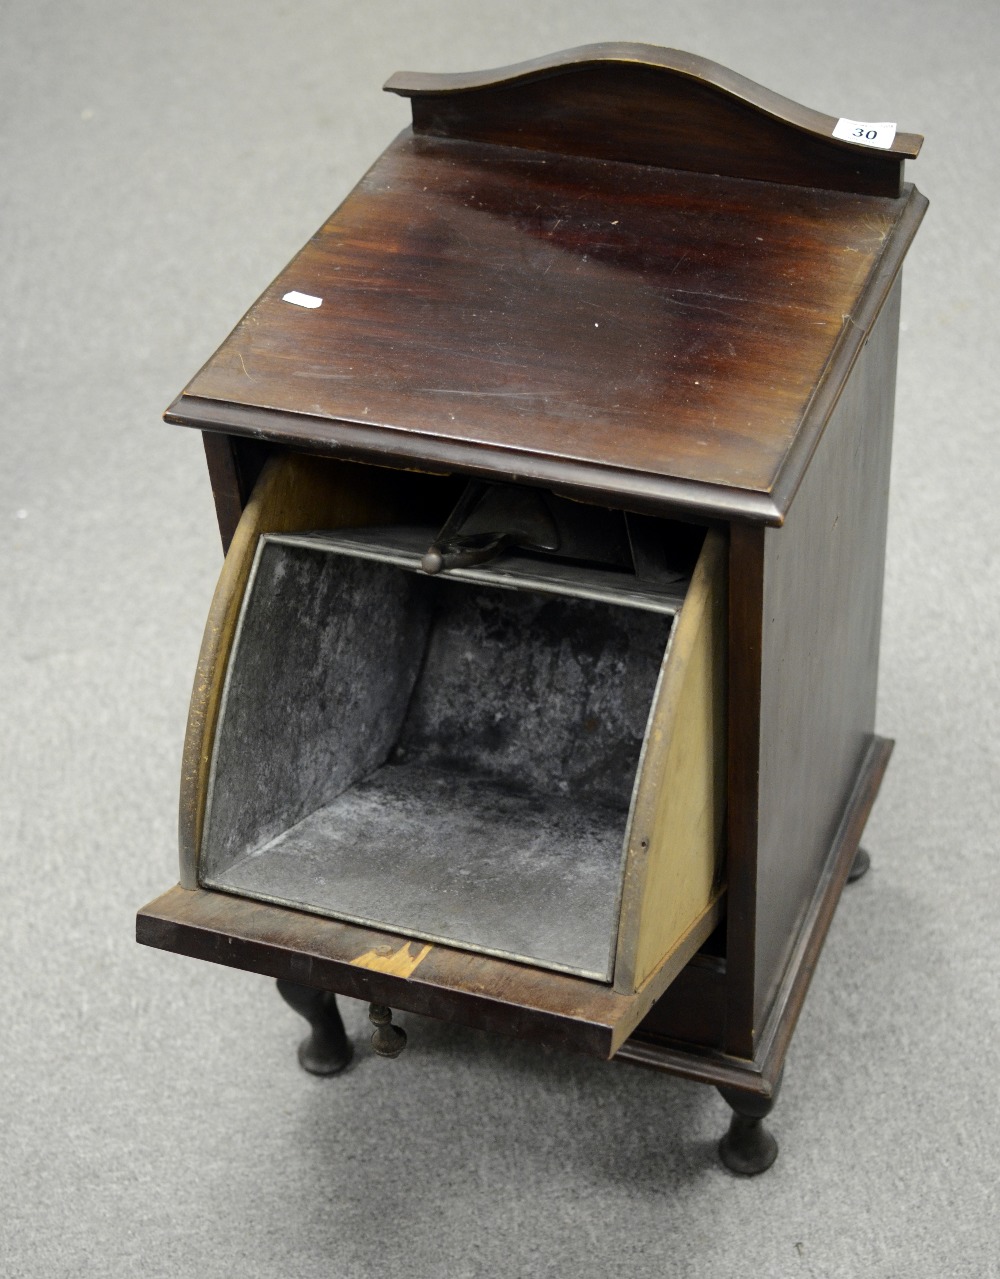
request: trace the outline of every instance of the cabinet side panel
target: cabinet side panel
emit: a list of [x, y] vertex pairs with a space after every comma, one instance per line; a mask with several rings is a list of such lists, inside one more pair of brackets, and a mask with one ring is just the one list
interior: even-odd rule
[[727, 872], [728, 894], [726, 933], [726, 1050], [737, 1057], [752, 1058], [754, 1048], [754, 992], [757, 886], [757, 843], [759, 820], [761, 671], [763, 634], [765, 529], [759, 525], [733, 523], [730, 536], [729, 607], [727, 818]]
[[873, 733], [880, 631], [900, 287], [898, 278], [837, 404], [783, 528], [765, 532], [754, 1027], [759, 1035]]
[[257, 479], [269, 455], [269, 446], [252, 440], [243, 440], [233, 436], [204, 430], [202, 435], [206, 459], [224, 553], [228, 552], [243, 510], [248, 502]]

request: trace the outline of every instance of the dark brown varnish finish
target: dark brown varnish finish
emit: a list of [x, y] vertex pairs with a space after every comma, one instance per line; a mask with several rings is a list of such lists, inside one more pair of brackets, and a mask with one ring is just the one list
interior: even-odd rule
[[764, 565], [756, 912], [754, 964], [754, 1026], [764, 1025], [813, 887], [820, 875], [850, 791], [870, 747], [874, 728], [880, 638], [900, 289], [897, 281], [842, 394], [783, 528], [764, 532]]
[[491, 72], [445, 75], [397, 73], [384, 88], [412, 99], [415, 132], [677, 169], [893, 197], [900, 195], [903, 160], [919, 154], [920, 135], [897, 134], [889, 150], [871, 150], [832, 137], [837, 118], [806, 108], [711, 61], [689, 53], [639, 44], [595, 44]]
[[[743, 515], [776, 523], [784, 516], [772, 495], [798, 436], [822, 429], [809, 410], [832, 364], [854, 358], [880, 298], [868, 289], [884, 256], [897, 268], [926, 202], [914, 192], [892, 200], [404, 134], [389, 148], [347, 200], [264, 294], [167, 414], [170, 420], [380, 461], [390, 457], [574, 488], [604, 501], [633, 489], [635, 498], [683, 505], [702, 515], [718, 513], [726, 494]], [[292, 289], [325, 299], [315, 310], [281, 300]]]
[[[635, 45], [590, 46], [499, 71], [453, 76], [396, 74], [385, 87], [411, 99], [414, 121], [267, 291], [168, 411], [168, 420], [202, 428], [224, 544], [229, 539], [267, 451], [281, 447], [429, 474], [515, 479], [616, 508], [711, 523], [729, 533], [726, 919], [709, 945], [642, 1006], [594, 982], [435, 946], [411, 969], [387, 970], [401, 938], [212, 891], [174, 889], [139, 913], [141, 942], [367, 1000], [654, 1067], [757, 1099], [743, 1108], [750, 1127], [775, 1098], [790, 1038], [892, 748], [874, 724], [901, 263], [928, 203], [901, 175], [922, 139], [901, 132], [888, 152], [872, 152], [831, 138], [834, 122], [693, 55]], [[290, 289], [323, 298], [312, 311], [281, 301]]]
[[221, 433], [204, 431], [203, 443], [210, 480], [216, 505], [216, 511], [224, 554], [228, 550], [240, 517], [267, 456], [267, 446]]
[[626, 1035], [653, 1001], [652, 996], [624, 996], [597, 982], [435, 944], [409, 943], [400, 936], [217, 892], [176, 887], [141, 910], [137, 923], [137, 939], [144, 944], [266, 974], [282, 980], [336, 991], [359, 999], [470, 1025], [481, 1029], [535, 1039], [609, 1058]]

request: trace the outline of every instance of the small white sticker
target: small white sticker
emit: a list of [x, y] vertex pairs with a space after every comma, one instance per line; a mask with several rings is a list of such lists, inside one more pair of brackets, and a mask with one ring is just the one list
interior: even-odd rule
[[293, 290], [283, 295], [283, 301], [299, 306], [311, 309], [319, 308], [322, 303], [322, 299], [318, 297]]
[[881, 149], [889, 149], [894, 141], [897, 125], [893, 122], [872, 123], [840, 118], [833, 131], [833, 136], [843, 140], [865, 146]]

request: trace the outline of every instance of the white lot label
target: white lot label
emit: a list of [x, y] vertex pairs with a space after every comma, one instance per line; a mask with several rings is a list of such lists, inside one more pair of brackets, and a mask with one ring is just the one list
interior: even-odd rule
[[296, 291], [290, 291], [284, 295], [282, 300], [292, 304], [312, 309], [320, 307], [322, 303], [322, 298]]
[[896, 124], [892, 122], [875, 123], [858, 121], [840, 118], [833, 131], [834, 137], [861, 145], [882, 149], [891, 148], [896, 132]]

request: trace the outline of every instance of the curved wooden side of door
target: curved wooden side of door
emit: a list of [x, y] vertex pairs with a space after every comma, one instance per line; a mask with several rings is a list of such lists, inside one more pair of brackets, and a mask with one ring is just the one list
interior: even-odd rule
[[672, 631], [647, 730], [630, 823], [613, 986], [621, 993], [635, 993], [651, 982], [662, 991], [714, 928], [722, 895], [726, 762], [726, 645], [727, 541], [722, 531], [708, 532], [685, 602]]
[[188, 889], [198, 887], [197, 868], [202, 837], [213, 745], [226, 672], [246, 588], [260, 536], [266, 533], [302, 531], [319, 527], [328, 529], [384, 523], [399, 517], [401, 502], [399, 482], [393, 471], [295, 454], [279, 454], [268, 461], [244, 510], [226, 557], [208, 614], [194, 680], [182, 759], [179, 822], [180, 884]]

